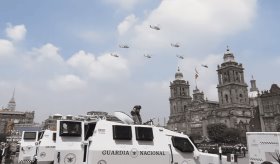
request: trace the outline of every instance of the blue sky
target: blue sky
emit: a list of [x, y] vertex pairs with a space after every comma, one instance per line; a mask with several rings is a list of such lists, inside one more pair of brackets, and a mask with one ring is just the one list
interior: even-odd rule
[[[186, 78], [194, 89], [194, 69], [196, 66], [200, 74], [198, 81], [198, 87], [204, 91], [206, 97], [211, 100], [217, 100], [217, 75], [216, 71], [217, 65], [221, 63], [227, 44], [234, 54], [237, 61], [243, 63], [247, 84], [253, 74], [260, 90], [268, 90], [273, 82], [279, 84], [280, 77], [276, 75], [280, 68], [279, 43], [280, 30], [279, 24], [280, 2], [275, 0], [268, 1], [262, 0], [208, 0], [115, 0], [93, 1], [57, 0], [39, 1], [34, 0], [24, 1], [12, 0], [8, 1], [0, 1], [0, 93], [0, 105], [5, 106], [11, 97], [13, 89], [16, 88], [17, 111], [35, 110], [37, 123], [56, 113], [69, 114], [84, 114], [88, 111], [95, 110], [101, 110], [109, 112], [120, 110], [129, 113], [133, 105], [138, 104], [143, 106], [142, 112], [145, 119], [159, 117], [161, 121], [169, 116], [169, 82], [173, 80], [178, 65]], [[159, 25], [161, 30], [157, 31], [149, 28], [149, 25]], [[125, 49], [119, 48], [119, 44], [128, 44], [131, 48]], [[170, 43], [181, 43], [179, 48], [170, 47]], [[200, 64], [207, 64], [210, 68], [204, 69]], [[112, 57], [110, 53], [119, 54], [118, 58]], [[145, 58], [143, 54], [150, 54], [152, 58]], [[184, 56], [184, 60], [178, 59], [176, 55]]]

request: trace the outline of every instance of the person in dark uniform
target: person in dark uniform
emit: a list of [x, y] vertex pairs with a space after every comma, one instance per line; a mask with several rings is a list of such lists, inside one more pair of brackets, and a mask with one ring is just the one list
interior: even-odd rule
[[3, 148], [1, 143], [0, 148], [0, 164], [2, 163], [2, 159], [3, 155], [2, 157], [3, 152]]
[[142, 124], [142, 121], [140, 113], [141, 106], [139, 105], [135, 105], [132, 110], [131, 113], [134, 123], [135, 124]]
[[244, 146], [242, 148], [244, 158], [246, 155], [246, 148]]

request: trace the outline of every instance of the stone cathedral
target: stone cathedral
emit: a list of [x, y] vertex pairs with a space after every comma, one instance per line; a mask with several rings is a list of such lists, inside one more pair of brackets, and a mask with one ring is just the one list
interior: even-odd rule
[[238, 128], [245, 132], [249, 130], [249, 123], [252, 116], [252, 107], [250, 104], [250, 100], [248, 96], [248, 86], [244, 79], [244, 70], [243, 65], [235, 61], [234, 55], [228, 48], [223, 56], [224, 62], [217, 67], [218, 80], [217, 89], [219, 101], [210, 101], [204, 98], [204, 93], [197, 88], [196, 86], [191, 96], [190, 91], [190, 86], [188, 81], [184, 80], [183, 76], [179, 68], [175, 75], [175, 80], [170, 83], [170, 96], [169, 100], [170, 104], [170, 116], [167, 124], [167, 128], [175, 131], [182, 132], [186, 134], [193, 134], [203, 136], [207, 136], [207, 125], [214, 123], [223, 123], [230, 127]]

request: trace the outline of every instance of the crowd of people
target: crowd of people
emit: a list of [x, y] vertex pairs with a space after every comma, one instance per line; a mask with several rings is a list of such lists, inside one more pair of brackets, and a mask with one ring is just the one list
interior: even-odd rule
[[6, 159], [7, 159], [9, 152], [9, 144], [5, 143], [6, 142], [1, 142], [0, 149], [0, 164], [2, 164], [2, 161], [4, 164]]
[[222, 150], [222, 154], [236, 154], [240, 157], [245, 157], [247, 149], [245, 145], [241, 144], [232, 145], [228, 144], [212, 144], [206, 143], [208, 144], [197, 144], [198, 149], [199, 149], [203, 152], [211, 153], [216, 154], [220, 153], [219, 152], [219, 148], [220, 146]]
[[4, 142], [1, 142], [0, 147], [0, 164], [11, 163], [10, 161], [12, 160], [12, 155], [15, 155], [17, 150], [18, 152], [19, 150], [18, 144], [15, 148], [12, 144]]

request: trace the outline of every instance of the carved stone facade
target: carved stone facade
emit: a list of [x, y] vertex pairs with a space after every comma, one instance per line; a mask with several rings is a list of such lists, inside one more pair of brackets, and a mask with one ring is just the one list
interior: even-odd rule
[[[224, 62], [220, 65], [218, 65], [218, 71], [217, 69], [219, 83], [218, 83], [217, 87], [219, 102], [204, 100], [204, 93], [200, 91], [197, 87], [193, 91], [193, 99], [190, 95], [190, 86], [188, 82], [183, 79], [183, 75], [179, 69], [175, 76], [175, 80], [170, 83], [170, 89], [171, 95], [169, 99], [170, 103], [170, 116], [167, 124], [167, 128], [173, 130], [186, 133], [187, 134], [196, 134], [203, 136], [207, 136], [207, 130], [206, 128], [208, 124], [217, 123], [223, 123], [230, 127], [238, 128], [244, 131], [244, 132], [249, 130], [249, 123], [252, 116], [252, 108], [250, 104], [250, 98], [249, 100], [247, 85], [244, 80], [244, 70], [243, 66], [235, 61], [233, 53], [231, 53], [228, 48], [224, 55]], [[257, 88], [255, 86], [251, 88]]]
[[219, 122], [224, 123], [229, 127], [238, 128], [245, 131], [249, 131], [249, 122], [252, 117], [252, 113], [248, 93], [248, 86], [245, 82], [244, 77], [244, 70], [243, 65], [235, 61], [233, 53], [231, 53], [228, 48], [224, 55], [224, 62], [220, 65], [218, 65], [218, 78], [219, 82], [217, 86], [218, 91], [219, 103], [219, 108], [215, 112], [214, 117], [210, 116], [206, 119], [210, 122], [214, 122], [215, 120]]
[[169, 120], [167, 124], [167, 128], [175, 131], [182, 132], [188, 134], [194, 134], [202, 136], [203, 134], [203, 120], [208, 116], [204, 115], [210, 110], [214, 110], [219, 106], [218, 102], [205, 100], [204, 97], [204, 93], [200, 91], [197, 87], [193, 91], [192, 98], [190, 95], [189, 82], [183, 79], [183, 75], [178, 68], [178, 72], [175, 75], [175, 80], [172, 82], [170, 82], [170, 92], [171, 94], [169, 99], [170, 103], [170, 115]]
[[260, 115], [261, 127], [262, 131], [280, 131], [280, 89], [278, 85], [276, 84], [272, 84], [271, 89], [268, 91], [263, 91], [258, 98], [259, 109]]

